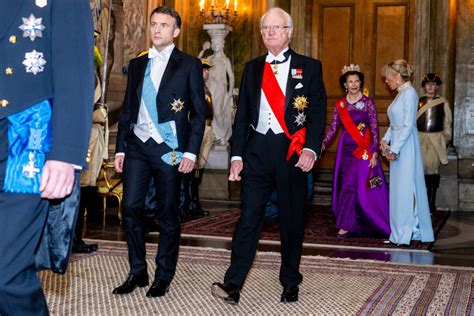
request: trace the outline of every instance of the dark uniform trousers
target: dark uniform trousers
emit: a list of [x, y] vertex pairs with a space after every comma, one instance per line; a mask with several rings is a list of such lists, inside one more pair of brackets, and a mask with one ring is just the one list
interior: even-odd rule
[[160, 234], [158, 251], [156, 257], [155, 279], [171, 281], [175, 273], [178, 256], [180, 235], [179, 199], [181, 179], [181, 174], [177, 170], [179, 165], [171, 166], [162, 161], [161, 156], [170, 152], [170, 148], [164, 143], [158, 144], [150, 137], [144, 144], [132, 131], [128, 136], [124, 164], [124, 172], [123, 223], [129, 251], [129, 260], [132, 274], [138, 275], [147, 273], [144, 218], [145, 208], [145, 199], [151, 179], [153, 179], [156, 190], [157, 209], [160, 228]]
[[[47, 200], [41, 199], [39, 195], [10, 193], [2, 191], [0, 193], [0, 234], [2, 241], [0, 245], [0, 315], [4, 316], [11, 315], [49, 315], [45, 299], [35, 267], [35, 249], [37, 248], [46, 219], [48, 204]], [[8, 156], [7, 119], [0, 119], [0, 135], [2, 135], [0, 142], [0, 188], [3, 188], [6, 161]]]
[[285, 134], [274, 134], [270, 129], [266, 135], [254, 132], [244, 150], [242, 180], [241, 207], [242, 211], [235, 230], [232, 242], [231, 264], [226, 273], [224, 280], [225, 284], [231, 283], [242, 287], [254, 259], [260, 235], [265, 206], [272, 193], [276, 188], [278, 199], [278, 203], [282, 259], [279, 278], [282, 286], [297, 286], [303, 281], [299, 268], [304, 232], [304, 220], [306, 207], [307, 181], [307, 175], [299, 168], [294, 167], [299, 157], [294, 153], [288, 162], [286, 158], [289, 142]]

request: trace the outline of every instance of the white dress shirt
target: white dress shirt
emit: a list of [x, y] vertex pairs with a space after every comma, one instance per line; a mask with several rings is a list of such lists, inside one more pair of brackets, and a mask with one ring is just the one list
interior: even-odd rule
[[[278, 134], [284, 132], [270, 106], [262, 89], [261, 93], [259, 115], [256, 131], [262, 134], [266, 134], [270, 128], [274, 134]], [[291, 60], [291, 54], [286, 62], [278, 64], [278, 69], [275, 75], [280, 88], [284, 95], [286, 94], [286, 90]], [[265, 62], [271, 63], [275, 60], [279, 61], [283, 61], [285, 58], [284, 53], [289, 49], [288, 47], [275, 56], [269, 51], [266, 57]], [[235, 160], [242, 160], [242, 157], [238, 156], [231, 157], [231, 162]], [[302, 149], [310, 151], [314, 154], [315, 160], [317, 157], [316, 153], [312, 149], [306, 148]]]
[[[133, 131], [138, 138], [144, 143], [151, 137], [156, 143], [160, 144], [164, 142], [163, 138], [159, 133], [149, 114], [142, 98], [140, 104], [137, 122], [133, 127]], [[176, 46], [172, 43], [160, 52], [157, 51], [154, 47], [150, 48], [148, 55], [151, 62], [150, 76], [153, 84], [158, 94], [162, 78], [172, 52], [175, 47]], [[182, 156], [195, 162], [196, 159], [196, 155], [191, 153], [186, 152]], [[174, 121], [170, 122], [174, 134], [176, 137], [176, 125]], [[124, 153], [117, 153], [116, 156], [120, 155], [124, 155]]]
[[[279, 134], [284, 132], [271, 108], [265, 95], [262, 90], [260, 101], [259, 117], [256, 129], [256, 131], [262, 134], [266, 134], [270, 128], [274, 134]], [[275, 74], [278, 83], [280, 88], [285, 96], [290, 65], [291, 55], [286, 62], [278, 64], [278, 69]], [[285, 59], [284, 52], [288, 51], [288, 48], [280, 52], [276, 57], [269, 51], [265, 61], [270, 63], [276, 60], [280, 61]]]

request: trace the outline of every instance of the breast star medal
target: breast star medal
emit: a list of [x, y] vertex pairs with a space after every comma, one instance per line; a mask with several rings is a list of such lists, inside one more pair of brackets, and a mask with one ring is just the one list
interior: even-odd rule
[[42, 37], [42, 32], [45, 28], [45, 27], [42, 23], [42, 18], [37, 18], [32, 14], [27, 18], [22, 18], [23, 22], [23, 24], [19, 27], [23, 32], [23, 37], [29, 37], [31, 41], [33, 41], [38, 37]]
[[294, 98], [293, 107], [299, 111], [302, 111], [308, 107], [308, 101], [306, 97], [302, 96], [296, 96], [298, 97]]
[[298, 125], [296, 126], [304, 125], [304, 124], [306, 120], [306, 114], [305, 116], [304, 112], [299, 112], [298, 114], [294, 116], [295, 118], [295, 123]]
[[184, 109], [184, 101], [181, 101], [179, 97], [177, 101], [175, 98], [171, 104], [171, 109], [176, 112], [175, 113], [179, 112]]
[[43, 54], [42, 52], [38, 52], [35, 50], [32, 51], [27, 53], [25, 53], [25, 58], [23, 62], [24, 67], [25, 66], [27, 74], [28, 73], [33, 73], [31, 74], [36, 75], [39, 73], [44, 71], [44, 65], [46, 64], [46, 60], [43, 58]]

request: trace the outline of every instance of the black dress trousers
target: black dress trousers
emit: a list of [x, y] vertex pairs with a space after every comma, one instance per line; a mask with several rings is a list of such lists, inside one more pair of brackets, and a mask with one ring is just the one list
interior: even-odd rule
[[145, 274], [147, 270], [146, 258], [144, 217], [145, 209], [145, 199], [151, 179], [153, 179], [156, 188], [157, 212], [160, 228], [160, 236], [156, 261], [155, 279], [160, 279], [166, 281], [171, 281], [175, 273], [178, 256], [180, 236], [180, 215], [178, 210], [181, 179], [181, 173], [177, 171], [178, 165], [172, 166], [165, 163], [160, 157], [172, 150], [164, 143], [158, 144], [150, 137], [144, 144], [132, 131], [127, 140], [127, 146], [124, 163], [124, 172], [123, 221], [126, 239], [129, 251], [130, 272], [135, 275]]
[[231, 264], [225, 275], [224, 282], [227, 284], [231, 283], [242, 287], [254, 260], [260, 235], [265, 206], [273, 191], [277, 190], [280, 228], [281, 248], [282, 261], [280, 271], [280, 281], [283, 286], [296, 286], [302, 282], [302, 277], [299, 268], [304, 232], [304, 219], [306, 207], [307, 181], [307, 174], [299, 168], [294, 167], [299, 157], [294, 153], [288, 162], [286, 156], [289, 144], [289, 140], [283, 133], [275, 135], [270, 129], [266, 135], [255, 132], [244, 150], [242, 178], [242, 206], [241, 214], [236, 226], [232, 242], [232, 249]]

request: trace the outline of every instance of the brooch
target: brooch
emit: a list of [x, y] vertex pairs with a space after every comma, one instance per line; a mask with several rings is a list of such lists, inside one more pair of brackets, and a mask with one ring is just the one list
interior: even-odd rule
[[177, 101], [175, 98], [171, 104], [171, 109], [176, 113], [181, 111], [184, 107], [184, 102], [180, 100], [180, 98], [179, 97]]
[[356, 103], [355, 107], [359, 110], [363, 109], [365, 105], [363, 102], [360, 101]]
[[28, 73], [32, 73], [35, 75], [40, 72], [44, 72], [44, 66], [46, 63], [45, 59], [43, 58], [43, 54], [42, 52], [38, 52], [35, 50], [31, 51], [33, 52], [25, 53], [25, 59], [22, 64], [26, 67], [26, 72]]
[[344, 108], [344, 103], [342, 100], [340, 103], [340, 107], [343, 108]]
[[302, 73], [302, 69], [300, 68], [293, 68], [292, 70], [291, 68], [291, 73], [292, 79], [303, 79]]
[[299, 111], [303, 111], [304, 109], [308, 107], [308, 101], [306, 97], [302, 96], [296, 96], [298, 97], [294, 98], [293, 107]]
[[23, 22], [23, 24], [19, 27], [23, 32], [23, 37], [29, 37], [31, 41], [34, 41], [36, 37], [42, 37], [42, 32], [45, 28], [45, 27], [42, 23], [42, 18], [37, 18], [32, 14], [27, 18], [22, 18]]
[[295, 123], [298, 125], [296, 126], [304, 125], [304, 124], [306, 120], [306, 116], [303, 112], [299, 112], [298, 114], [294, 116], [295, 118]]

